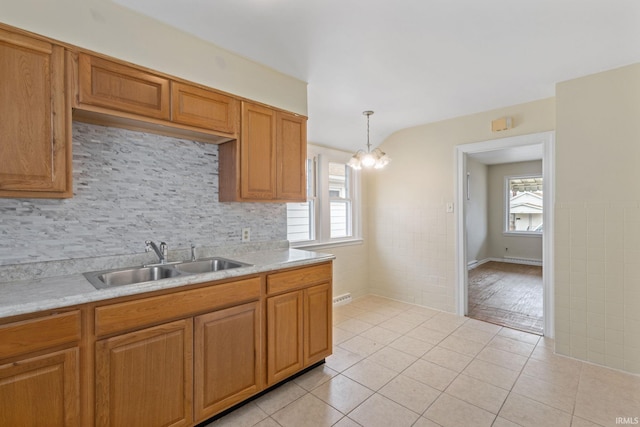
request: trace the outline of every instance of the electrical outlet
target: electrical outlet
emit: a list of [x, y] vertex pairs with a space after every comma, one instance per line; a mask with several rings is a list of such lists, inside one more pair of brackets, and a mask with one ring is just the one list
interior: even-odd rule
[[241, 238], [242, 242], [249, 242], [250, 240], [250, 228], [243, 228], [242, 231], [242, 236]]

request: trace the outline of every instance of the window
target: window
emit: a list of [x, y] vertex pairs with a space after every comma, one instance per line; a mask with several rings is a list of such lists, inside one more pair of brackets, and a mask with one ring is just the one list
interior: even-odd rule
[[350, 153], [318, 147], [309, 146], [309, 158], [307, 162], [307, 203], [287, 203], [287, 237], [293, 246], [302, 246], [321, 245], [360, 241], [359, 226], [357, 219], [358, 205], [357, 193], [358, 181], [357, 173], [345, 164], [350, 157]]
[[315, 240], [315, 187], [316, 169], [314, 159], [307, 159], [307, 187], [306, 191], [307, 195], [307, 202], [303, 203], [287, 203], [287, 238], [290, 242], [309, 241]]
[[353, 169], [342, 163], [335, 163], [329, 162], [329, 192], [330, 214], [330, 238], [343, 238], [352, 236], [351, 206], [350, 191], [350, 175]]
[[530, 176], [506, 177], [505, 182], [506, 194], [505, 232], [517, 234], [542, 234], [543, 228], [543, 179], [541, 175]]

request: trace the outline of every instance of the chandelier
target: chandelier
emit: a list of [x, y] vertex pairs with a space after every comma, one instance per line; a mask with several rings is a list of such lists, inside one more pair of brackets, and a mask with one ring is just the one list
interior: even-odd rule
[[363, 150], [358, 150], [349, 161], [347, 165], [358, 171], [363, 168], [371, 168], [380, 169], [386, 166], [391, 160], [379, 147], [371, 151], [369, 124], [369, 118], [375, 112], [367, 110], [363, 112], [363, 115], [367, 116], [367, 148], [366, 152]]

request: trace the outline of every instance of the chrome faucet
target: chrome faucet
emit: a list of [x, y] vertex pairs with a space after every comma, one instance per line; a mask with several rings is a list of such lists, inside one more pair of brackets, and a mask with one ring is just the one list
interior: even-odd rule
[[159, 264], [166, 264], [168, 256], [168, 248], [166, 242], [161, 242], [159, 248], [153, 241], [147, 240], [145, 243], [145, 251], [148, 252], [153, 249], [159, 259]]

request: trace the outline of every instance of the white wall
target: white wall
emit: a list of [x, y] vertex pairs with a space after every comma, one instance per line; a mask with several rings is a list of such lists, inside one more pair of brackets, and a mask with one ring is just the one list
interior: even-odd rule
[[[531, 134], [555, 129], [555, 100], [550, 98], [541, 100], [402, 130], [390, 136], [380, 147], [394, 160], [387, 168], [370, 175], [368, 180], [370, 200], [369, 218], [370, 240], [369, 245], [370, 291], [374, 293], [451, 312], [455, 312], [455, 214], [445, 212], [446, 203], [455, 201], [455, 145], [518, 135]], [[507, 115], [513, 118], [514, 128], [498, 133], [490, 132], [490, 121]]]
[[[489, 231], [488, 166], [470, 157], [467, 157], [466, 162], [467, 173], [469, 174], [468, 185], [469, 187], [465, 197], [466, 209], [465, 223], [467, 239], [467, 262], [476, 261], [481, 261], [489, 257], [488, 246], [489, 248]], [[465, 191], [467, 183], [465, 182]]]
[[368, 259], [367, 248], [364, 243], [359, 245], [345, 246], [336, 247], [320, 251], [331, 253], [337, 257], [334, 261], [333, 278], [333, 295], [338, 296], [349, 293], [355, 298], [369, 294], [368, 283]]
[[542, 174], [542, 160], [537, 161], [510, 163], [488, 166], [489, 222], [489, 247], [488, 251], [489, 257], [494, 258], [512, 257], [538, 261], [542, 262], [542, 235], [515, 236], [504, 234], [505, 208], [505, 177], [510, 176], [532, 174]]
[[301, 114], [307, 115], [307, 98], [306, 83], [239, 56], [210, 43], [106, 0], [21, 0], [2, 2], [0, 22], [147, 67], [244, 97]]
[[368, 249], [370, 241], [369, 224], [369, 190], [366, 179], [361, 179], [360, 189], [361, 195], [361, 222], [363, 243], [354, 245], [336, 247], [322, 251], [332, 253], [337, 257], [334, 263], [333, 294], [337, 296], [349, 293], [355, 298], [366, 295], [370, 293], [369, 284], [369, 253]]
[[638, 163], [640, 159], [640, 64], [636, 64], [560, 83], [556, 87], [557, 101], [555, 247], [556, 352], [640, 374], [640, 186]]
[[[369, 237], [369, 211], [368, 207], [369, 193], [366, 179], [361, 179], [360, 189], [361, 195], [361, 222], [363, 242], [359, 244], [345, 246], [341, 246], [319, 250], [322, 252], [330, 253], [335, 255], [333, 274], [333, 295], [338, 296], [349, 293], [355, 298], [369, 294], [369, 254], [368, 249], [370, 240]], [[360, 171], [364, 174], [367, 171]]]

